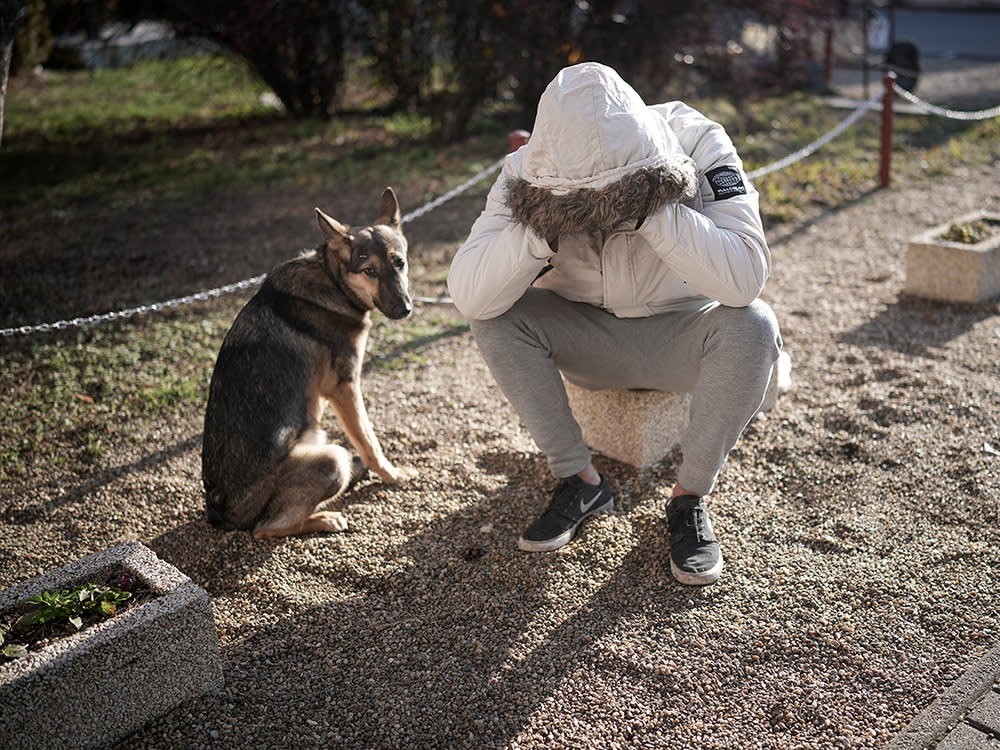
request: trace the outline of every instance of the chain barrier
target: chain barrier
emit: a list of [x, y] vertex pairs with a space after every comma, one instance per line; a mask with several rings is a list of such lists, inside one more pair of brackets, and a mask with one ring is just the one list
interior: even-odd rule
[[938, 115], [949, 119], [962, 120], [985, 120], [1000, 116], [1000, 106], [978, 111], [960, 111], [944, 108], [925, 102], [911, 92], [894, 82], [893, 87], [895, 93], [908, 101], [926, 113]]
[[[262, 274], [249, 279], [187, 296], [113, 312], [54, 322], [0, 329], [0, 338], [18, 335], [26, 335], [129, 318], [136, 315], [165, 310], [207, 300], [260, 284], [267, 275]], [[748, 178], [755, 179], [783, 169], [808, 157], [825, 146], [854, 124], [868, 111], [877, 107], [883, 94], [877, 94], [862, 103], [835, 127], [806, 146], [771, 164], [749, 172]], [[505, 159], [501, 158], [459, 185], [402, 217], [402, 222], [407, 223], [417, 219], [464, 192], [501, 168]], [[893, 81], [894, 92], [927, 113], [960, 120], [981, 120], [1000, 116], [1000, 106], [975, 112], [964, 112], [939, 107], [923, 101]], [[418, 297], [414, 300], [423, 303], [445, 303], [450, 301], [446, 295], [434, 298]]]
[[253, 286], [262, 282], [267, 274], [262, 274], [255, 277], [214, 289], [193, 294], [187, 296], [118, 311], [54, 322], [0, 329], [0, 337], [30, 334], [83, 326], [115, 320], [129, 318], [135, 315], [165, 310], [206, 300]]
[[488, 167], [459, 185], [437, 198], [432, 200], [423, 206], [407, 214], [402, 217], [402, 222], [406, 223], [420, 217], [462, 193], [502, 167], [505, 157], [498, 160]]
[[785, 168], [811, 155], [833, 140], [850, 127], [868, 111], [878, 106], [882, 94], [877, 94], [860, 104], [856, 109], [837, 125], [829, 131], [801, 149], [767, 166], [751, 171], [746, 175], [752, 180]]
[[[210, 299], [258, 285], [266, 278], [266, 274], [260, 274], [251, 278], [213, 289], [165, 301], [102, 314], [81, 317], [49, 323], [44, 323], [0, 329], [0, 338], [18, 335], [26, 335], [83, 326], [129, 318], [134, 316], [178, 307]], [[502, 158], [453, 189], [402, 217], [401, 222], [406, 223], [420, 217], [470, 188], [500, 168], [504, 162]], [[428, 298], [418, 297], [416, 301], [426, 303], [436, 303], [446, 298]]]

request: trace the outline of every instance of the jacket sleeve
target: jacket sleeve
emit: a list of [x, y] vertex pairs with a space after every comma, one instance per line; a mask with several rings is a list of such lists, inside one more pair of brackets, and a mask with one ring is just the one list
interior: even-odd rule
[[523, 224], [513, 220], [503, 201], [503, 186], [507, 178], [506, 168], [490, 190], [484, 210], [472, 226], [469, 236], [453, 258], [447, 280], [449, 292], [455, 305], [465, 318], [472, 320], [493, 318], [508, 310], [525, 292], [552, 256], [553, 251], [545, 240]]
[[666, 114], [684, 149], [695, 161], [699, 182], [701, 211], [679, 204], [671, 204], [647, 218], [638, 231], [674, 273], [698, 292], [728, 306], [739, 307], [748, 305], [759, 296], [769, 275], [771, 260], [760, 217], [758, 194], [747, 178], [734, 146], [722, 127], [684, 104], [673, 103], [656, 107]]

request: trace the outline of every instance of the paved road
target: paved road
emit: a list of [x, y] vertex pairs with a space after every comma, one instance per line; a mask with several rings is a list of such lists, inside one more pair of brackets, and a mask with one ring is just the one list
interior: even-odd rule
[[997, 10], [969, 11], [946, 11], [915, 9], [896, 9], [895, 14], [895, 39], [914, 41], [923, 57], [967, 58], [1000, 60], [1000, 4]]
[[[912, 41], [918, 48], [920, 73], [915, 93], [929, 102], [958, 109], [975, 110], [1000, 104], [1000, 0], [995, 10], [949, 11], [910, 8], [896, 9], [894, 38], [898, 41]], [[880, 35], [878, 20], [872, 21], [869, 28], [870, 53], [868, 70], [864, 71], [860, 58], [845, 58], [833, 73], [831, 84], [833, 89], [842, 95], [855, 98], [866, 98], [880, 90], [882, 75], [881, 66], [889, 40], [888, 14], [883, 11], [881, 20], [885, 22]], [[857, 37], [852, 35], [852, 21], [841, 25], [841, 33], [859, 43]]]
[[[967, 111], [976, 111], [1000, 105], [1000, 60], [981, 60], [946, 58], [921, 58], [921, 74], [913, 93], [931, 104]], [[866, 99], [882, 90], [882, 71], [880, 66], [871, 66], [866, 76], [860, 67], [839, 67], [834, 69], [831, 78], [831, 88], [839, 95], [853, 99]]]

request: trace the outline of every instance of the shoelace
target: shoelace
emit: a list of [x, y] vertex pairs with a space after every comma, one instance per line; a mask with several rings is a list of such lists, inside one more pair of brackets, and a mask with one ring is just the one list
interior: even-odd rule
[[706, 513], [703, 508], [695, 506], [673, 515], [670, 524], [670, 532], [674, 533], [683, 528], [690, 528], [693, 532], [698, 542], [705, 541], [704, 527], [705, 523]]

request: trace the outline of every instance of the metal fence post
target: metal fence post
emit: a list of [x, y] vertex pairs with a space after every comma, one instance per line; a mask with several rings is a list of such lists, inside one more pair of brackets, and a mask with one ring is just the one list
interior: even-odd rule
[[523, 145], [527, 143], [530, 136], [530, 132], [519, 129], [509, 132], [509, 153], [512, 153]]
[[895, 73], [889, 70], [884, 77], [884, 90], [882, 108], [881, 148], [880, 169], [880, 185], [884, 188], [889, 186], [891, 177], [890, 171], [892, 144], [893, 112]]

